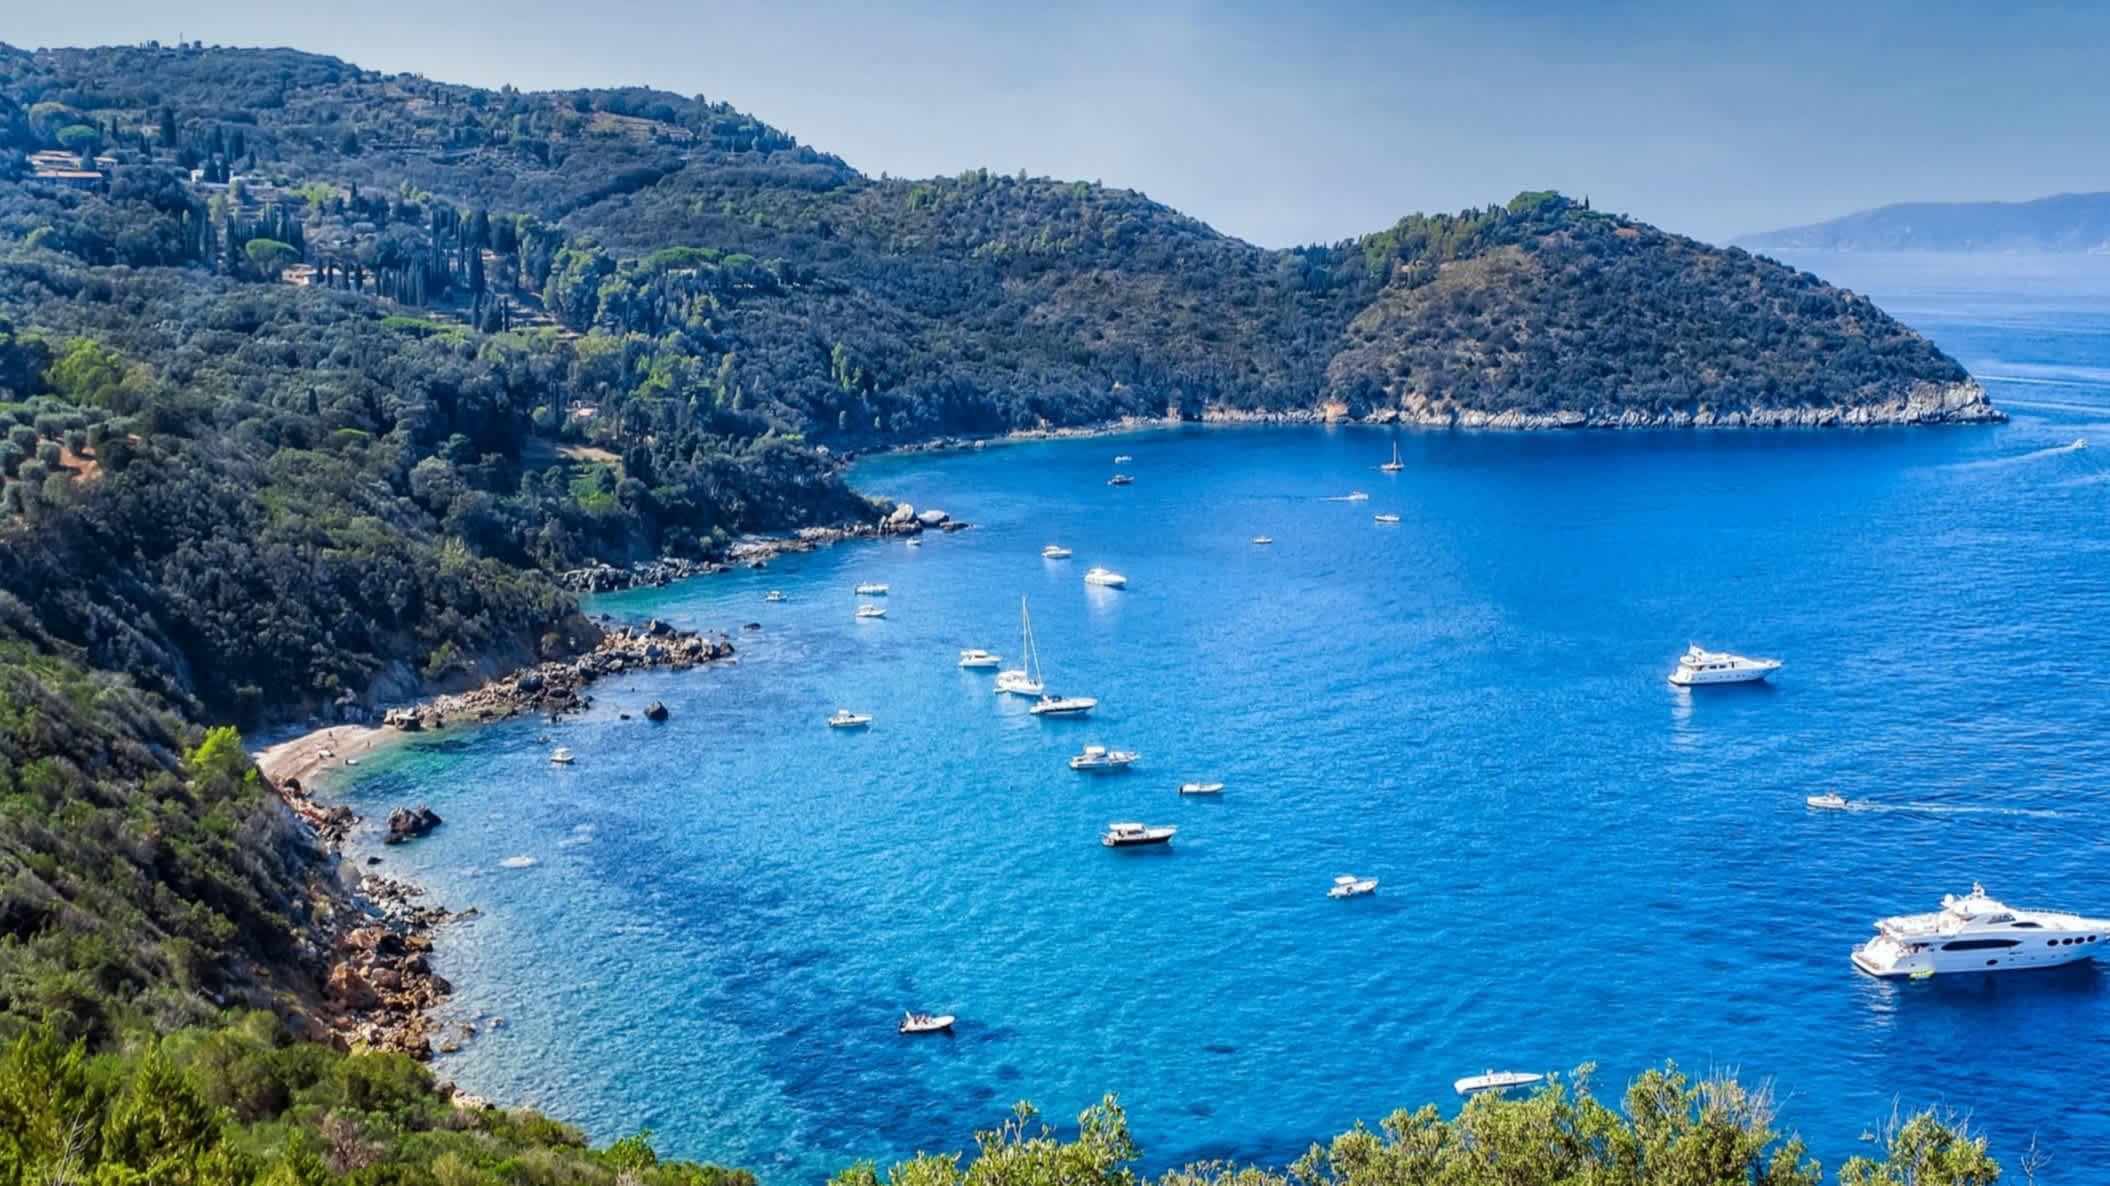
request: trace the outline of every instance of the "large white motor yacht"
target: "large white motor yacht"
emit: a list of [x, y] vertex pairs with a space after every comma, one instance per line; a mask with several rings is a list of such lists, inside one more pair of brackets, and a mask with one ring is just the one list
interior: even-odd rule
[[2088, 918], [2068, 913], [2011, 908], [1988, 896], [1981, 885], [1974, 884], [1968, 896], [1945, 895], [1939, 912], [1885, 918], [1876, 922], [1878, 937], [1854, 949], [1851, 960], [1858, 969], [1873, 976], [1922, 978], [1939, 973], [2000, 971], [2055, 966], [2092, 958], [2110, 933], [2110, 919]]
[[1140, 759], [1140, 754], [1134, 751], [1112, 750], [1100, 745], [1087, 745], [1080, 754], [1071, 757], [1068, 761], [1071, 770], [1090, 773], [1111, 772], [1124, 769]]
[[960, 650], [958, 666], [964, 669], [995, 669], [1001, 666], [1001, 657], [995, 653], [981, 648], [969, 648]]
[[1103, 567], [1093, 567], [1084, 576], [1085, 584], [1111, 588], [1125, 588], [1128, 579], [1123, 575]]
[[1068, 559], [1073, 555], [1072, 549], [1056, 544], [1045, 545], [1041, 552], [1042, 558], [1051, 560]]
[[1728, 653], [1707, 651], [1694, 644], [1680, 657], [1677, 668], [1669, 675], [1670, 682], [1682, 687], [1761, 681], [1782, 666], [1781, 661], [1772, 659], [1756, 659]]
[[857, 584], [854, 591], [859, 596], [886, 596], [889, 591], [889, 585], [882, 583], [875, 583], [870, 582]]
[[1029, 707], [1030, 714], [1038, 716], [1081, 716], [1089, 713], [1097, 704], [1096, 698], [1063, 696], [1044, 694]]

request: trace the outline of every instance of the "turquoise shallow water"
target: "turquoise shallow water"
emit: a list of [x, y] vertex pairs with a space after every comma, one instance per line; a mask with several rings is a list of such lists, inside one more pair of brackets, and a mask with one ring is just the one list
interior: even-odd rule
[[[1926, 909], [1976, 879], [2016, 903], [2110, 912], [2101, 776], [2110, 753], [2110, 390], [2110, 303], [2092, 292], [2033, 299], [1905, 280], [1884, 296], [1978, 372], [2017, 419], [2001, 428], [1823, 433], [1403, 434], [1404, 474], [1376, 473], [1391, 438], [1369, 430], [1225, 430], [1032, 445], [866, 464], [860, 484], [978, 524], [923, 546], [849, 545], [748, 572], [602, 599], [598, 611], [736, 631], [738, 666], [604, 683], [589, 717], [441, 733], [367, 765], [343, 796], [372, 820], [394, 805], [429, 801], [448, 821], [430, 840], [383, 853], [384, 869], [482, 917], [446, 928], [438, 956], [459, 1017], [505, 1017], [438, 1067], [472, 1091], [571, 1117], [634, 1118], [665, 1152], [754, 1166], [771, 1185], [814, 1180], [854, 1159], [955, 1148], [1021, 1098], [1060, 1116], [1119, 1091], [1152, 1166], [1209, 1156], [1287, 1161], [1313, 1137], [1449, 1094], [1451, 1079], [1490, 1066], [1549, 1070], [1594, 1061], [1604, 1090], [1663, 1060], [1775, 1080], [1783, 1121], [1834, 1166], [1898, 1105], [1966, 1109], [2010, 1160], [2033, 1138], [2052, 1156], [2040, 1182], [2084, 1182], [2110, 1157], [2110, 972], [2090, 968], [1900, 986], [1857, 977], [1845, 957], [1878, 915]], [[1102, 698], [1089, 722], [1041, 722], [953, 662], [963, 645], [1016, 654], [1018, 596], [1029, 594], [1052, 685]], [[1775, 686], [1683, 695], [1662, 678], [1688, 640], [1787, 659]], [[1109, 819], [1179, 824], [1170, 852], [1111, 853], [1094, 838]], [[1136, 773], [1091, 781], [1062, 762], [1087, 741], [1141, 749]], [[960, 1013], [957, 1037], [907, 1042], [891, 1026], [904, 1006]], [[890, 583], [886, 622], [854, 622], [854, 583]], [[1347, 870], [1383, 878], [1376, 898], [1330, 902], [1326, 884]], [[868, 733], [832, 734], [822, 721], [839, 704], [876, 714]], [[1827, 788], [1880, 808], [1812, 814], [1801, 797]], [[1222, 802], [1179, 801], [1175, 784], [1204, 776], [1230, 784]], [[1130, 576], [1125, 593], [1082, 586], [1094, 562]], [[1105, 487], [1114, 452], [1133, 453], [1134, 487]], [[666, 725], [617, 718], [656, 697], [673, 709]], [[568, 770], [544, 762], [543, 731], [580, 755]], [[1038, 559], [1050, 540], [1076, 548], [1068, 563]], [[2098, 434], [2097, 453], [2053, 449]]]

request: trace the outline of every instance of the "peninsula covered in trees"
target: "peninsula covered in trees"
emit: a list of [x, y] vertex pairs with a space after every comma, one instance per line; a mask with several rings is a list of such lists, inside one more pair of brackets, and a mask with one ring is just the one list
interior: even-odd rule
[[[1144, 417], [1316, 416], [1492, 425], [1941, 423], [1997, 417], [1960, 366], [1863, 299], [1741, 250], [1719, 251], [1550, 192], [1398, 224], [1339, 244], [1263, 251], [1122, 188], [976, 170], [925, 181], [872, 178], [721, 102], [640, 89], [534, 93], [455, 86], [295, 52], [154, 46], [30, 52], [0, 46], [0, 879], [0, 1167], [9, 1180], [227, 1182], [732, 1182], [730, 1172], [659, 1163], [643, 1140], [598, 1152], [542, 1118], [452, 1108], [429, 1076], [393, 1055], [344, 1055], [296, 1038], [327, 989], [320, 973], [359, 911], [314, 840], [259, 777], [232, 728], [365, 714], [376, 704], [591, 645], [598, 633], [553, 575], [584, 564], [713, 555], [739, 534], [866, 520], [879, 511], [842, 480], [844, 454], [929, 439]], [[1693, 1182], [1806, 1181], [1796, 1155], [1777, 1178], [1770, 1134]], [[1546, 1114], [1647, 1182], [1601, 1110]], [[1757, 1119], [1678, 1093], [1675, 1111], [1757, 1135]], [[1119, 1156], [1080, 1181], [1136, 1181]], [[1429, 1166], [1386, 1181], [1478, 1181]], [[1338, 1141], [1328, 1175], [1362, 1178]], [[1420, 1122], [1391, 1139], [1450, 1140]], [[1941, 1130], [1942, 1157], [1974, 1149]]]

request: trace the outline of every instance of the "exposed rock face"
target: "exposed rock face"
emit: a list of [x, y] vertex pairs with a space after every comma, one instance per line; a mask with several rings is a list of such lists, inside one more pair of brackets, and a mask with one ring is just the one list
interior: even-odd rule
[[656, 722], [665, 722], [669, 716], [669, 711], [661, 701], [653, 700], [644, 710], [644, 716], [649, 720]]
[[918, 512], [910, 504], [898, 504], [887, 514], [873, 523], [803, 528], [788, 536], [744, 536], [728, 545], [718, 559], [706, 561], [672, 558], [643, 562], [626, 569], [604, 564], [560, 573], [558, 583], [573, 592], [607, 592], [642, 586], [660, 586], [691, 576], [721, 573], [736, 567], [760, 567], [780, 555], [813, 551], [846, 540], [915, 535], [927, 530], [958, 531], [972, 526], [935, 509]]
[[1976, 380], [1954, 383], [1914, 382], [1904, 393], [1884, 401], [1848, 406], [1756, 408], [1717, 408], [1703, 405], [1695, 410], [1652, 411], [1635, 407], [1572, 408], [1540, 413], [1509, 411], [1494, 413], [1454, 405], [1445, 400], [1409, 395], [1398, 405], [1375, 406], [1357, 417], [1337, 406], [1288, 412], [1249, 412], [1233, 409], [1208, 409], [1202, 419], [1215, 423], [1320, 423], [1332, 420], [1359, 420], [1364, 423], [1507, 430], [1594, 428], [1747, 428], [1856, 427], [1996, 423], [2007, 417], [1991, 405]]
[[395, 845], [427, 835], [442, 823], [441, 819], [429, 806], [421, 805], [414, 809], [396, 808], [389, 814], [384, 844]]
[[419, 705], [389, 710], [385, 722], [405, 731], [441, 728], [450, 717], [489, 722], [528, 713], [554, 716], [591, 707], [592, 700], [583, 690], [596, 679], [619, 673], [652, 669], [680, 670], [731, 657], [735, 651], [729, 639], [686, 632], [656, 620], [639, 629], [609, 629], [594, 650], [574, 658], [552, 660], [507, 679], [498, 680], [470, 692], [439, 697]]

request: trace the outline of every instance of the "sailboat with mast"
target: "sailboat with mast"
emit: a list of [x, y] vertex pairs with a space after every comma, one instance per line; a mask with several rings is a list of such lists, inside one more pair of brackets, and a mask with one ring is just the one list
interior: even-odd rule
[[1390, 461], [1382, 464], [1378, 467], [1382, 472], [1395, 473], [1403, 471], [1404, 465], [1399, 450], [1397, 439], [1395, 438], [1392, 444], [1392, 455]]
[[1000, 671], [996, 678], [995, 689], [998, 693], [1008, 693], [1027, 696], [1041, 696], [1044, 691], [1044, 682], [1030, 621], [1026, 598], [1021, 597], [1022, 636], [1021, 667]]

